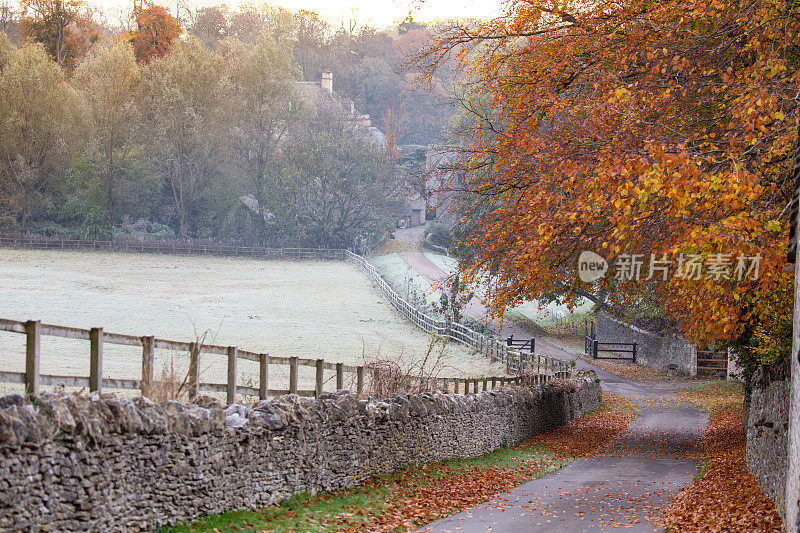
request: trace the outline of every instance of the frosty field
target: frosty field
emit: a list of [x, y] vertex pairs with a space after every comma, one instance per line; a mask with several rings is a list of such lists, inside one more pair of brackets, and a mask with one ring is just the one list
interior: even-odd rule
[[[506, 310], [505, 317], [514, 320], [533, 323], [545, 329], [549, 329], [555, 326], [560, 320], [571, 319], [580, 322], [587, 316], [592, 306], [591, 302], [581, 299], [572, 311], [565, 304], [553, 303], [541, 304], [536, 300], [528, 300], [513, 308]], [[429, 302], [438, 302], [441, 288], [433, 286], [407, 264], [398, 253], [391, 253], [371, 258], [372, 263], [383, 277], [405, 296], [404, 291], [416, 291], [417, 294], [425, 296]], [[427, 251], [423, 251], [424, 256], [445, 274], [450, 275], [458, 271], [458, 259]], [[474, 291], [479, 299], [485, 299], [485, 291], [480, 287]]]
[[[363, 354], [373, 355], [418, 357], [425, 353], [430, 338], [403, 320], [355, 267], [343, 262], [312, 262], [266, 261], [243, 258], [194, 257], [96, 252], [0, 249], [0, 317], [18, 320], [39, 319], [46, 323], [85, 328], [102, 327], [109, 332], [153, 336], [174, 340], [192, 341], [206, 333], [206, 344], [235, 345], [243, 349], [279, 356], [296, 356], [357, 365], [363, 363]], [[41, 370], [43, 374], [88, 375], [88, 342], [43, 336]], [[502, 369], [454, 342], [445, 349], [447, 369], [442, 375], [453, 376], [502, 375]], [[141, 349], [105, 344], [104, 373], [105, 377], [138, 378], [141, 373]], [[24, 371], [24, 335], [0, 332], [0, 353], [5, 371]], [[225, 357], [204, 355], [200, 363], [202, 381], [225, 383]], [[242, 360], [240, 367], [241, 384], [257, 383], [257, 364]], [[270, 388], [286, 387], [286, 367], [270, 367]], [[185, 366], [185, 355], [171, 352], [156, 354], [157, 370], [174, 354], [176, 367]], [[310, 388], [313, 382], [313, 369], [301, 367], [300, 388]], [[12, 386], [0, 385], [0, 391]]]

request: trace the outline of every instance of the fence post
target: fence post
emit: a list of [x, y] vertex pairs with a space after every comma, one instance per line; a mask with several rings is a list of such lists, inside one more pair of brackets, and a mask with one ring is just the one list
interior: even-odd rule
[[190, 342], [189, 379], [189, 396], [190, 400], [194, 400], [197, 396], [199, 392], [199, 347], [197, 342]]
[[454, 394], [458, 394], [459, 392], [459, 380], [458, 378], [454, 378]]
[[356, 370], [357, 378], [356, 394], [359, 396], [363, 393], [364, 383], [364, 366], [358, 366]]
[[102, 368], [103, 346], [103, 328], [92, 328], [90, 331], [90, 369], [89, 384], [90, 392], [102, 393]]
[[336, 389], [339, 390], [345, 389], [344, 388], [343, 363], [336, 363]]
[[298, 372], [298, 357], [291, 357], [290, 360], [289, 386], [289, 394], [297, 394]]
[[593, 358], [596, 359], [598, 358], [598, 344], [599, 344], [597, 340], [594, 340], [592, 341], [593, 345]]
[[154, 336], [142, 336], [142, 377], [140, 387], [142, 396], [148, 396], [151, 394], [153, 379], [154, 354], [153, 350], [154, 340]]
[[488, 387], [488, 379], [484, 378], [483, 381], [483, 389], [482, 389], [484, 392], [487, 391]]
[[479, 382], [478, 378], [474, 378], [473, 381], [473, 393], [478, 393], [479, 383]]
[[268, 367], [269, 359], [269, 355], [264, 353], [260, 354], [259, 367], [259, 399], [264, 400], [268, 398], [269, 365]]
[[226, 400], [228, 405], [236, 404], [237, 386], [237, 360], [238, 352], [237, 347], [231, 345], [228, 349], [227, 385], [227, 396]]
[[496, 387], [496, 377], [491, 377], [491, 388], [493, 391]]
[[40, 366], [41, 336], [41, 322], [38, 320], [30, 320], [25, 323], [26, 337], [26, 359], [25, 384], [26, 394], [33, 396], [38, 395], [40, 382], [40, 374], [39, 370]]
[[315, 394], [315, 398], [319, 399], [321, 396], [323, 391], [324, 375], [324, 359], [316, 359], [316, 371]]
[[634, 363], [636, 362], [637, 348], [637, 344], [635, 341], [632, 346], [632, 362]]

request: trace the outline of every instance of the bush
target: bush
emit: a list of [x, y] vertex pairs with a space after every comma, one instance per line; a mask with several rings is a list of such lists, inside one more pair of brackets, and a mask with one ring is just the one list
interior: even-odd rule
[[449, 225], [438, 222], [432, 222], [426, 230], [425, 233], [425, 237], [426, 241], [434, 245], [449, 249], [453, 242], [453, 236], [452, 229]]
[[175, 239], [175, 231], [169, 226], [142, 218], [133, 223], [124, 220], [121, 227], [114, 229], [114, 235], [115, 239], [132, 237], [137, 238], [158, 240]]
[[369, 354], [365, 343], [362, 355], [367, 373], [367, 390], [369, 395], [378, 398], [389, 398], [399, 394], [410, 394], [433, 393], [440, 390], [440, 381], [441, 373], [450, 367], [446, 364], [445, 349], [448, 341], [434, 333], [431, 337], [426, 353], [421, 357], [408, 356], [402, 353], [393, 357], [384, 355], [379, 348], [375, 353]]

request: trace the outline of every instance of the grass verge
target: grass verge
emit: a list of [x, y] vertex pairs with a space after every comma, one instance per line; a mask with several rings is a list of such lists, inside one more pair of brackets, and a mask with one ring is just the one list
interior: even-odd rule
[[367, 531], [394, 532], [409, 531], [487, 500], [524, 482], [549, 473], [598, 449], [626, 430], [636, 411], [632, 403], [623, 397], [604, 392], [601, 407], [561, 427], [512, 446], [504, 447], [481, 457], [410, 466], [392, 474], [372, 477], [363, 484], [355, 488], [313, 495], [300, 494], [280, 504], [257, 511], [238, 511], [207, 517], [194, 524], [162, 529], [163, 533], [208, 531], [215, 532], [230, 532]]
[[782, 530], [782, 524], [773, 504], [762, 492], [755, 479], [746, 470], [746, 439], [744, 430], [742, 408], [744, 395], [741, 383], [723, 381], [694, 385], [676, 392], [681, 399], [709, 413], [710, 420], [702, 441], [702, 452], [704, 457], [700, 471], [692, 483], [675, 497], [663, 516], [663, 526], [673, 533], [692, 532], [752, 531], [769, 532]]

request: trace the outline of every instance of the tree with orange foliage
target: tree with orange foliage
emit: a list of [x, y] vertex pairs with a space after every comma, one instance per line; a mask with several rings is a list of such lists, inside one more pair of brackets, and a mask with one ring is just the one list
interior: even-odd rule
[[182, 34], [183, 30], [178, 22], [164, 7], [157, 5], [150, 5], [146, 7], [142, 6], [133, 10], [138, 29], [125, 33], [121, 39], [131, 42], [137, 62], [147, 63], [156, 58], [166, 55], [170, 50], [175, 40]]
[[[789, 274], [783, 273], [788, 229], [787, 210], [793, 186], [791, 161], [800, 156], [797, 139], [800, 80], [799, 19], [795, 4], [782, 0], [727, 1], [597, 2], [589, 4], [557, 0], [516, 0], [509, 4], [505, 16], [482, 24], [455, 26], [439, 33], [438, 42], [416, 58], [430, 76], [455, 50], [470, 73], [459, 140], [459, 166], [467, 172], [466, 199], [472, 212], [464, 229], [470, 281], [488, 283], [490, 303], [497, 314], [521, 300], [559, 292], [570, 301], [581, 295], [610, 306], [634, 307], [646, 294], [653, 297], [694, 342], [747, 339], [775, 305], [769, 295], [791, 296]], [[602, 279], [590, 284], [579, 279], [575, 262], [583, 250], [593, 250], [614, 263], [638, 253], [644, 261], [640, 279], [628, 279], [612, 266]], [[752, 271], [739, 280], [736, 271], [738, 256], [761, 257], [757, 279]], [[706, 265], [698, 278], [674, 275], [690, 256]], [[669, 275], [646, 266], [652, 258], [671, 260]], [[710, 270], [708, 265], [722, 257], [727, 268]]]
[[23, 12], [21, 28], [23, 40], [41, 42], [50, 56], [60, 66], [70, 69], [74, 68], [80, 58], [87, 54], [90, 47], [101, 35], [84, 0], [24, 0], [22, 4]]

